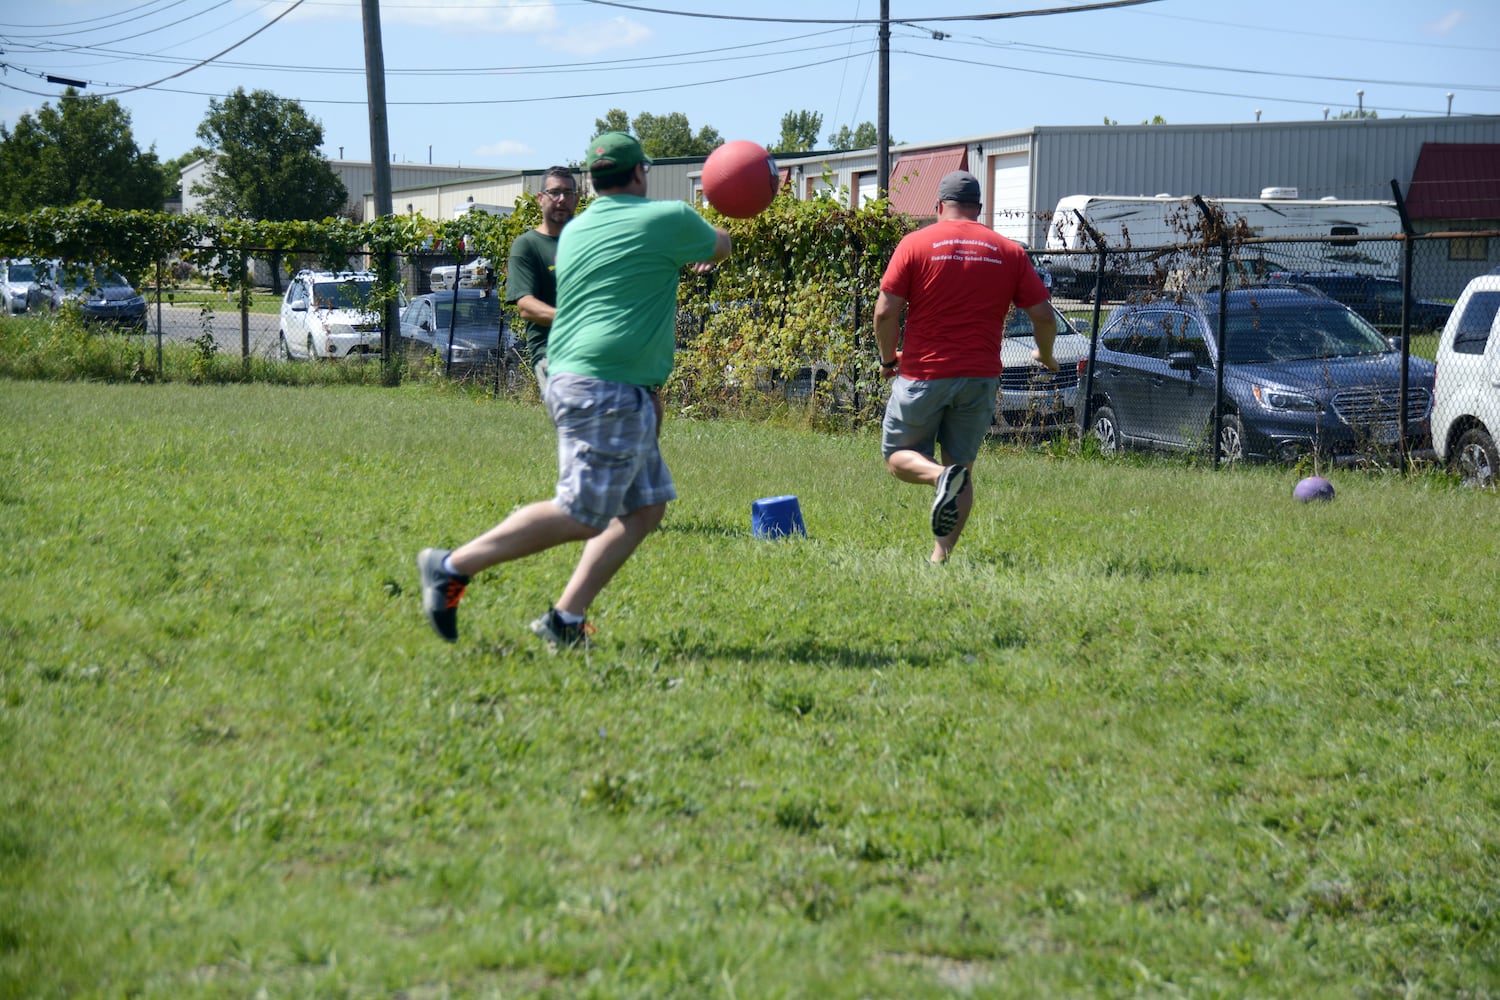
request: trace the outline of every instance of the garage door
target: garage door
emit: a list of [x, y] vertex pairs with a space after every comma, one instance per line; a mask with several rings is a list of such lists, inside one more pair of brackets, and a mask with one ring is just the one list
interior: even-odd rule
[[1031, 243], [1029, 152], [1020, 152], [991, 156], [991, 189], [990, 224], [997, 232], [1012, 239]]

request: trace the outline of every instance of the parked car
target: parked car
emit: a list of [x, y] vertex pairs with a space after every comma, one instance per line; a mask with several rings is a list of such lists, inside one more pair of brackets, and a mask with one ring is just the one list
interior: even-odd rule
[[1439, 339], [1436, 356], [1437, 365], [1432, 422], [1433, 444], [1439, 458], [1453, 465], [1466, 484], [1487, 487], [1500, 485], [1500, 454], [1495, 443], [1500, 432], [1500, 273], [1495, 272], [1472, 279], [1459, 297]]
[[1059, 370], [1054, 374], [1036, 363], [1031, 354], [1035, 347], [1034, 330], [1030, 315], [1013, 307], [1007, 318], [1001, 354], [1003, 367], [995, 417], [996, 428], [1001, 431], [1015, 431], [1075, 423], [1080, 364], [1088, 360], [1090, 341], [1054, 305], [1053, 310], [1058, 329], [1053, 351]]
[[[285, 360], [302, 360], [378, 356], [382, 348], [382, 322], [381, 307], [374, 297], [376, 274], [367, 271], [341, 272], [303, 270], [293, 276], [284, 295], [280, 310], [279, 354]], [[403, 296], [399, 306], [406, 307]]]
[[[1257, 459], [1289, 461], [1313, 451], [1330, 458], [1368, 454], [1399, 445], [1401, 355], [1369, 323], [1346, 307], [1322, 295], [1292, 287], [1266, 287], [1228, 291], [1226, 301], [1224, 391], [1218, 454], [1223, 460]], [[1211, 439], [1216, 395], [1217, 337], [1221, 293], [1142, 297], [1114, 310], [1099, 336], [1091, 382], [1091, 412], [1088, 431], [1107, 455], [1129, 446], [1194, 451]], [[1421, 446], [1428, 434], [1434, 372], [1432, 361], [1410, 357], [1404, 405], [1410, 446]]]
[[[1283, 271], [1272, 272], [1267, 278], [1269, 284], [1294, 285], [1312, 288], [1348, 306], [1385, 333], [1399, 333], [1402, 319], [1402, 283], [1394, 278], [1336, 272]], [[1432, 333], [1442, 328], [1453, 308], [1451, 304], [1430, 300], [1413, 299], [1410, 304], [1410, 328], [1413, 332]]]
[[45, 275], [46, 265], [23, 258], [10, 260], [0, 259], [0, 305], [8, 312], [14, 314], [23, 313], [33, 308], [48, 304], [48, 294], [39, 283], [39, 279]]
[[[496, 278], [489, 258], [478, 257], [458, 269], [458, 284], [460, 288], [493, 288], [496, 284]], [[442, 265], [432, 269], [430, 273], [430, 284], [435, 291], [453, 288], [455, 269], [455, 265]]]
[[147, 305], [144, 297], [119, 273], [105, 266], [85, 263], [75, 264], [50, 263], [37, 282], [49, 296], [48, 305], [53, 309], [76, 308], [86, 322], [110, 323], [124, 327], [145, 329]]
[[473, 374], [483, 370], [493, 371], [504, 361], [519, 361], [519, 345], [505, 317], [499, 294], [490, 290], [463, 288], [415, 296], [407, 307], [401, 325], [402, 346], [412, 361], [419, 363], [434, 361], [452, 375]]

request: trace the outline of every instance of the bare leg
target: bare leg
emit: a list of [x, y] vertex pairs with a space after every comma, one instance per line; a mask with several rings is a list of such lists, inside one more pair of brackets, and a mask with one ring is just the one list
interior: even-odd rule
[[[888, 469], [897, 478], [904, 482], [927, 485], [935, 489], [944, 469], [945, 465], [915, 450], [905, 449], [894, 452], [887, 460]], [[973, 502], [973, 484], [971, 475], [958, 498], [958, 517], [953, 531], [945, 536], [935, 539], [934, 549], [928, 561], [938, 563], [945, 562], [955, 547], [969, 516]]]
[[452, 568], [462, 575], [471, 577], [492, 566], [524, 557], [565, 543], [591, 539], [601, 532], [576, 520], [561, 510], [550, 500], [534, 502], [510, 514], [498, 525], [452, 552], [449, 558]]
[[558, 610], [584, 616], [593, 600], [641, 543], [661, 522], [666, 509], [665, 503], [646, 506], [613, 519], [605, 529], [586, 542], [581, 558], [556, 605]]

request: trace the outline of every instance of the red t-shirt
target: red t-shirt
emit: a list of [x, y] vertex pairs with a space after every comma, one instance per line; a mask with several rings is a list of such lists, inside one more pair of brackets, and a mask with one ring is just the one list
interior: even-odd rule
[[902, 377], [918, 380], [960, 377], [997, 377], [1002, 369], [1000, 353], [1005, 320], [1012, 304], [1025, 309], [1047, 300], [1048, 293], [1024, 249], [975, 220], [942, 220], [903, 237], [885, 270], [880, 289], [907, 300], [900, 369]]

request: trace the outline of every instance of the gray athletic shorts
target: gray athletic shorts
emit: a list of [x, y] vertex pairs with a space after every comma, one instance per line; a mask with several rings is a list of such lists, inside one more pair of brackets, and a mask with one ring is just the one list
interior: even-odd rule
[[676, 500], [675, 486], [659, 451], [656, 413], [650, 394], [642, 387], [570, 374], [559, 374], [548, 377], [544, 399], [558, 432], [559, 475], [553, 503], [573, 518], [601, 530], [614, 518], [647, 506]]
[[892, 380], [892, 389], [882, 424], [882, 453], [887, 459], [898, 450], [915, 450], [931, 458], [936, 458], [936, 446], [941, 445], [944, 462], [951, 464], [972, 464], [977, 458], [979, 450], [993, 423], [999, 386], [999, 378], [964, 377], [919, 381], [898, 377]]

